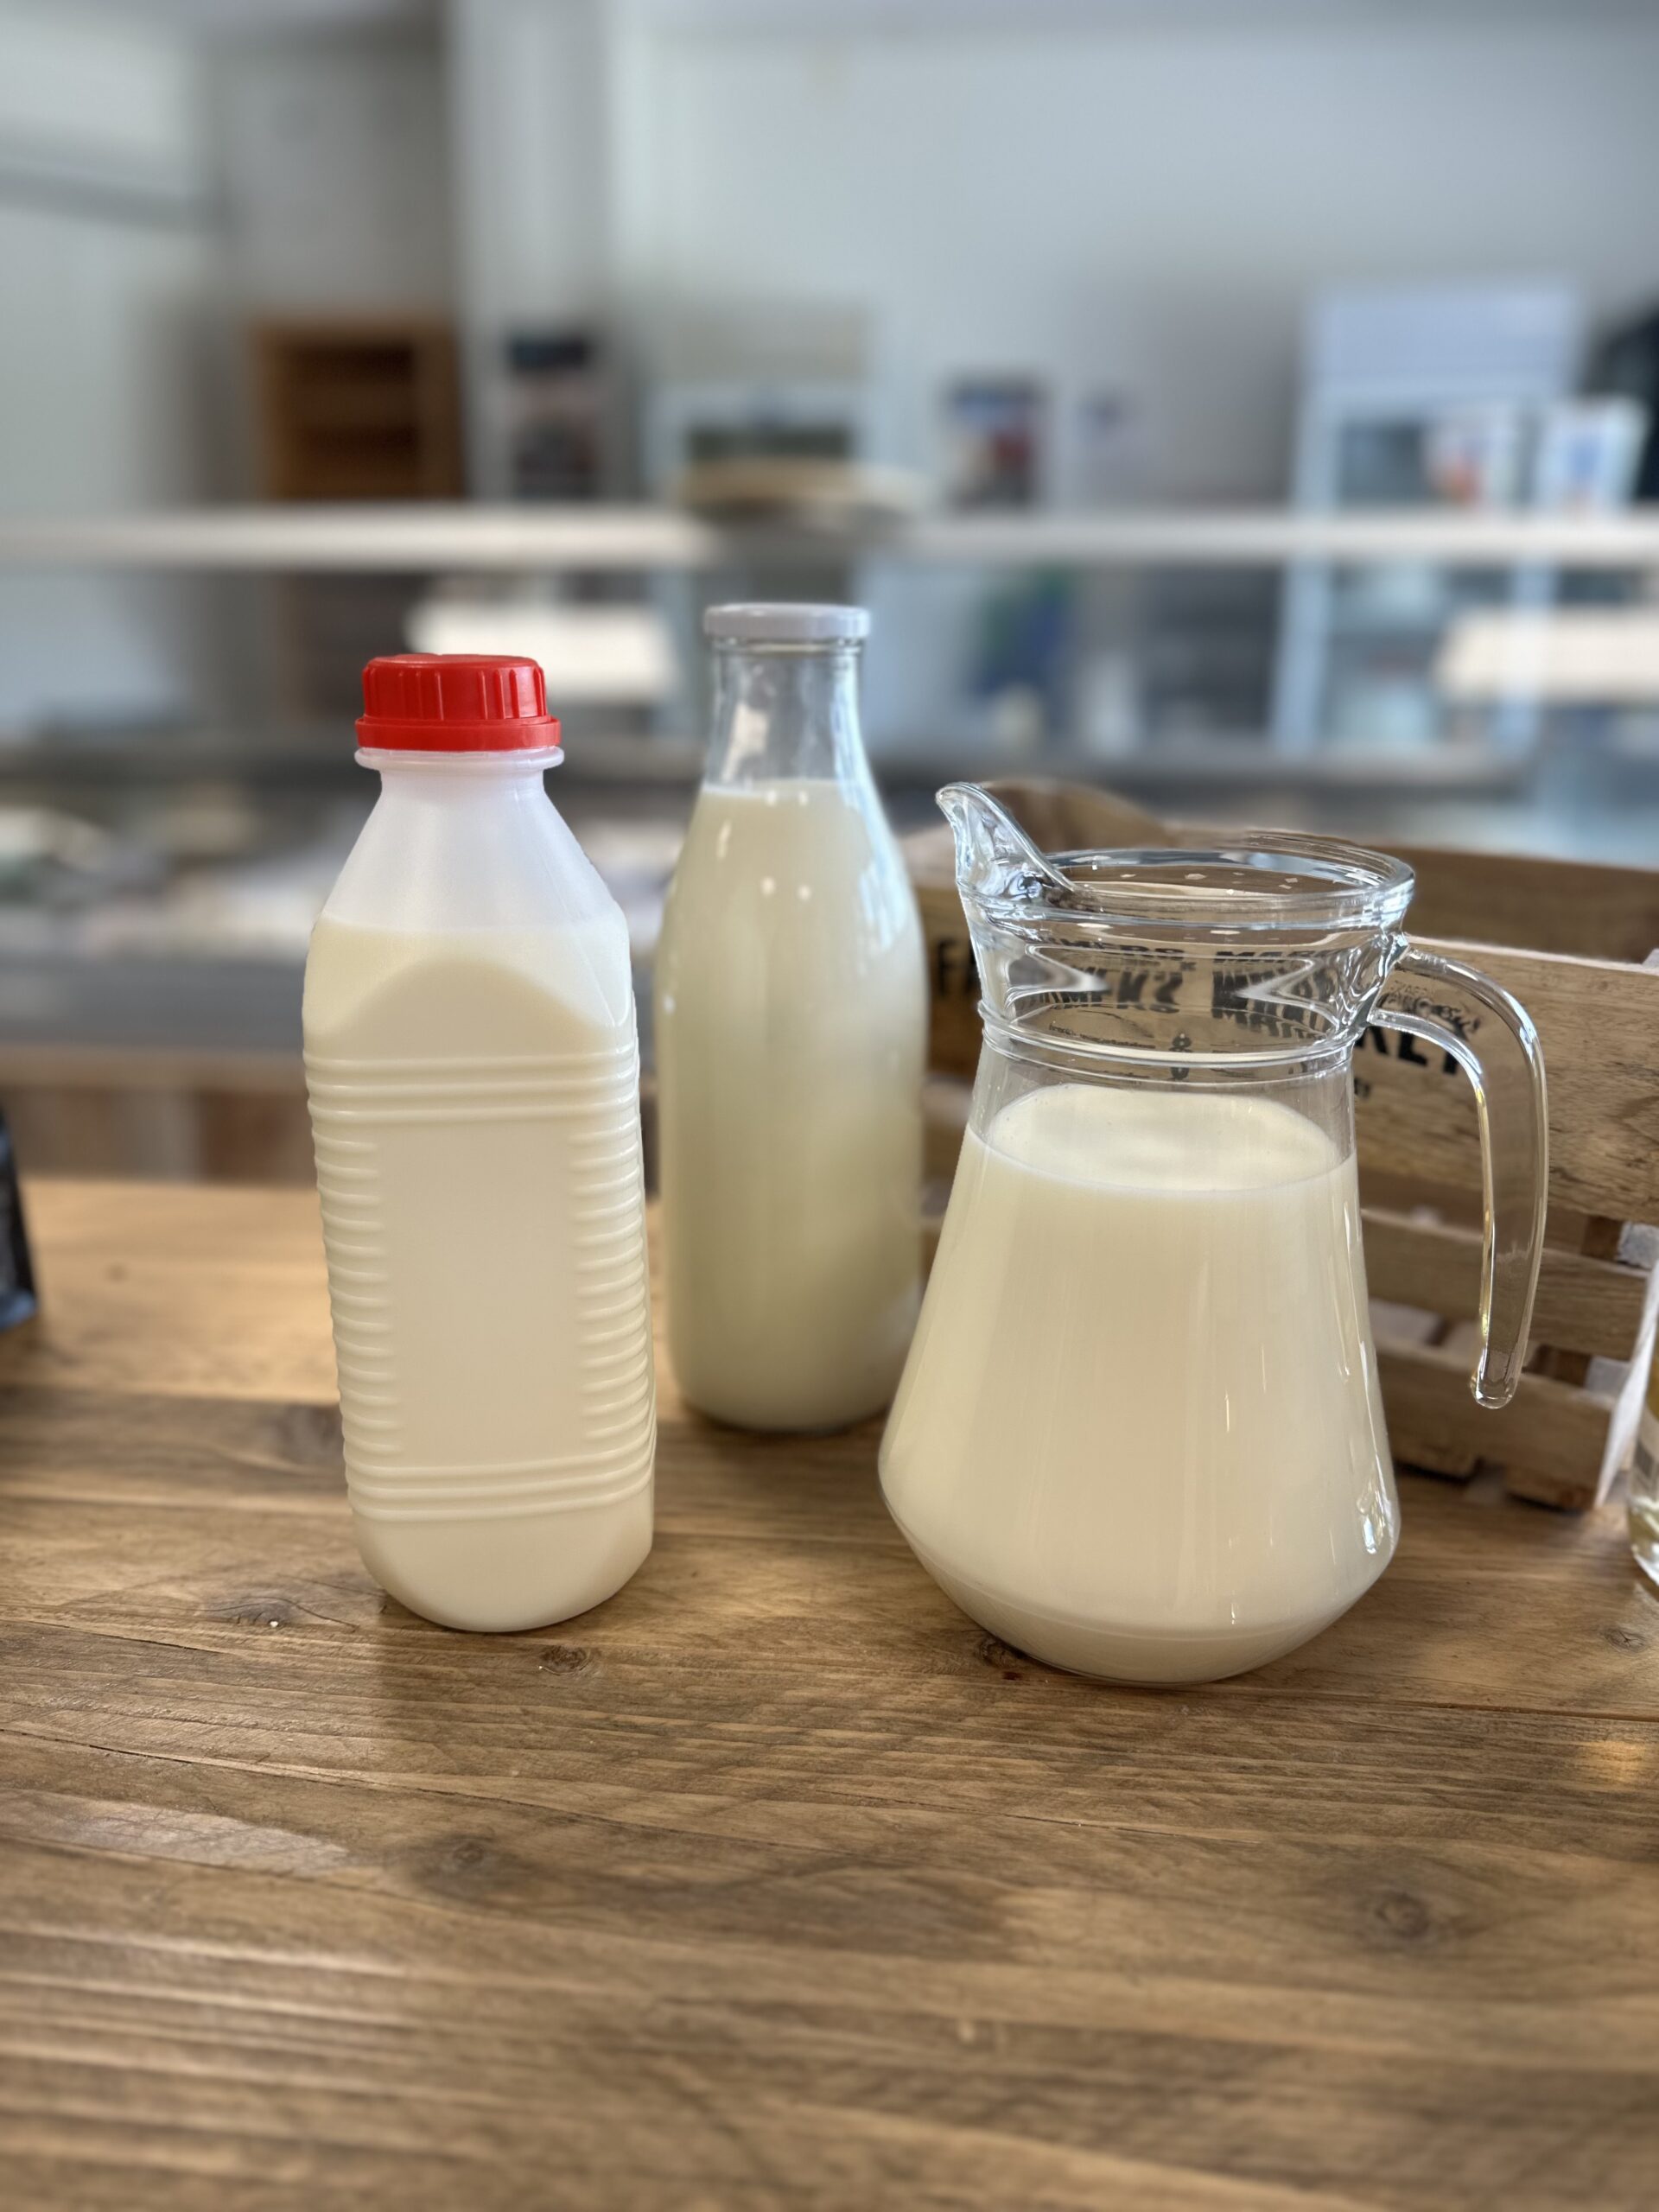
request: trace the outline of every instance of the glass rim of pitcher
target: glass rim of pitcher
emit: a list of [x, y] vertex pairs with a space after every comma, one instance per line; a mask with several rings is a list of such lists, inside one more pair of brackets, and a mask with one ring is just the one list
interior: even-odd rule
[[1007, 917], [1040, 912], [1074, 925], [1159, 924], [1224, 933], [1300, 925], [1393, 927], [1402, 918], [1414, 890], [1414, 870], [1394, 855], [1340, 839], [1290, 832], [1245, 833], [1199, 845], [1077, 849], [1045, 855], [1049, 868], [1066, 879], [1077, 896], [1059, 899], [1033, 877], [1023, 893], [969, 893], [977, 902]]

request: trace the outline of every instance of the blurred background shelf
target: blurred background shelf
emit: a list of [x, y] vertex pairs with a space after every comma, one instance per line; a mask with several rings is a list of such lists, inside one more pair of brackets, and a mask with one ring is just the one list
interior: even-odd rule
[[[1383, 747], [1350, 747], [1301, 761], [1274, 753], [1265, 733], [1171, 741], [1103, 760], [1059, 741], [1043, 753], [1045, 768], [1127, 787], [1141, 782], [1198, 786], [1242, 780], [1259, 788], [1514, 791], [1529, 785], [1532, 764], [1497, 747], [1478, 743], [1440, 747], [1419, 758]], [[35, 740], [0, 747], [0, 792], [96, 791], [230, 782], [254, 790], [359, 790], [362, 772], [336, 734], [324, 731], [279, 744], [247, 742], [232, 734], [143, 735], [115, 742]], [[638, 787], [694, 789], [702, 772], [703, 749], [701, 739], [601, 730], [590, 731], [558, 770], [558, 791]], [[967, 750], [942, 733], [931, 741], [890, 740], [880, 755], [881, 779], [894, 791], [937, 781], [948, 760], [951, 775], [980, 780], [1005, 772], [1008, 755], [1001, 749]]]
[[1365, 512], [1316, 515], [1291, 508], [930, 516], [846, 531], [717, 526], [677, 508], [624, 504], [553, 508], [423, 500], [211, 507], [170, 512], [0, 518], [0, 563], [29, 569], [68, 567], [200, 571], [544, 574], [714, 569], [755, 559], [810, 566], [852, 559], [993, 569], [1280, 568], [1300, 561], [1483, 569], [1539, 563], [1573, 571], [1659, 575], [1659, 519], [1629, 514], [1605, 516]]
[[[100, 738], [45, 734], [0, 746], [0, 791], [51, 789], [92, 793], [118, 786], [161, 788], [230, 781], [261, 791], [317, 788], [361, 791], [364, 774], [335, 726], [258, 737], [232, 730], [192, 732], [146, 731]], [[567, 758], [560, 772], [561, 786], [654, 782], [694, 785], [702, 772], [702, 741], [611, 730], [596, 734]]]

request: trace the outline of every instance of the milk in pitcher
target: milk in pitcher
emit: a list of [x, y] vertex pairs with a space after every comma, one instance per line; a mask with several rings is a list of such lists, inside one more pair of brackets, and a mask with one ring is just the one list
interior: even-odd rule
[[1202, 1680], [1254, 1667], [1300, 1643], [1347, 1609], [1386, 1567], [1396, 1541], [1397, 1510], [1369, 1332], [1355, 1163], [1319, 1125], [1276, 1100], [1197, 1089], [1054, 1083], [1016, 1096], [965, 1142], [913, 1354], [882, 1448], [886, 1500], [920, 1560], [965, 1609], [1013, 1644], [1064, 1668], [1136, 1681]]

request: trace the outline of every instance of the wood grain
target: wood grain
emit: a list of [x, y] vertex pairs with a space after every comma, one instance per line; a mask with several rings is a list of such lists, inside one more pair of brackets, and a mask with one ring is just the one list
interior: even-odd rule
[[1544, 951], [1640, 964], [1659, 946], [1659, 871], [1530, 856], [1520, 866], [1513, 855], [1392, 844], [1389, 849], [1413, 868], [1418, 879], [1412, 907], [1413, 926], [1433, 937], [1464, 939], [1484, 945], [1526, 944]]
[[1402, 1552], [1374, 1593], [1323, 1638], [1262, 1673], [1203, 1692], [1122, 1692], [1052, 1674], [979, 1632], [922, 1575], [880, 1507], [872, 1431], [785, 1444], [699, 1423], [664, 1388], [658, 1548], [630, 1588], [583, 1619], [537, 1635], [473, 1639], [431, 1628], [380, 1596], [357, 1563], [341, 1497], [315, 1207], [302, 1195], [39, 1185], [31, 1194], [49, 1308], [41, 1328], [0, 1342], [0, 2145], [9, 2202], [29, 2208], [498, 2207], [564, 2212], [1142, 2206], [1161, 2212], [1648, 2205], [1659, 2140], [1659, 1603], [1633, 1573], [1615, 1514], [1558, 1516], [1469, 1487], [1407, 1479]]
[[[1550, 1194], [1553, 1201], [1593, 1214], [1646, 1222], [1659, 1218], [1659, 972], [1601, 962], [1452, 941], [1421, 940], [1421, 950], [1469, 961], [1511, 993], [1533, 1017], [1543, 1051], [1549, 1089]], [[1357, 1089], [1356, 1117], [1362, 1161], [1385, 1172], [1416, 1173], [1434, 1182], [1478, 1184], [1480, 1160], [1471, 1091], [1462, 1076], [1445, 1070], [1442, 1056], [1419, 1044], [1409, 1058], [1399, 1049], [1402, 1039], [1375, 1032], [1355, 1062], [1363, 1086]]]
[[[1638, 1344], [1645, 1322], [1652, 1269], [1623, 1261], [1547, 1249], [1541, 1272], [1532, 1329], [1535, 1343], [1627, 1361]], [[1426, 1308], [1451, 1319], [1467, 1318], [1478, 1311], [1482, 1245], [1479, 1231], [1454, 1224], [1414, 1220], [1369, 1205], [1363, 1211], [1366, 1268], [1372, 1294], [1386, 1300]]]
[[35, 1173], [310, 1185], [314, 1172], [302, 1068], [298, 1052], [234, 1055], [0, 1046], [0, 1089], [17, 1155]]

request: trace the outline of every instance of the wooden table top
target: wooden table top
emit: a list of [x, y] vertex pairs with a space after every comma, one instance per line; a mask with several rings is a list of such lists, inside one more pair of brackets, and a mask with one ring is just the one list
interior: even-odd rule
[[1418, 1478], [1405, 1480], [1403, 1549], [1376, 1592], [1315, 1643], [1256, 1675], [1202, 1691], [1122, 1692], [1052, 1674], [986, 1637], [914, 1564], [878, 1501], [873, 1427], [837, 1440], [765, 1444], [699, 1423], [664, 1386], [657, 1549], [623, 1594], [563, 1630], [488, 1639], [438, 1630], [382, 1597], [358, 1562], [343, 1501], [319, 1232], [305, 1195], [46, 1184], [32, 1194], [48, 1312], [0, 1345], [0, 1570], [5, 1721], [0, 1856], [0, 2195], [22, 2208], [504, 2207], [573, 2212], [969, 2208], [1649, 2207], [1659, 2189], [1659, 1602], [1632, 1570], [1616, 1511], [1579, 1520]]

